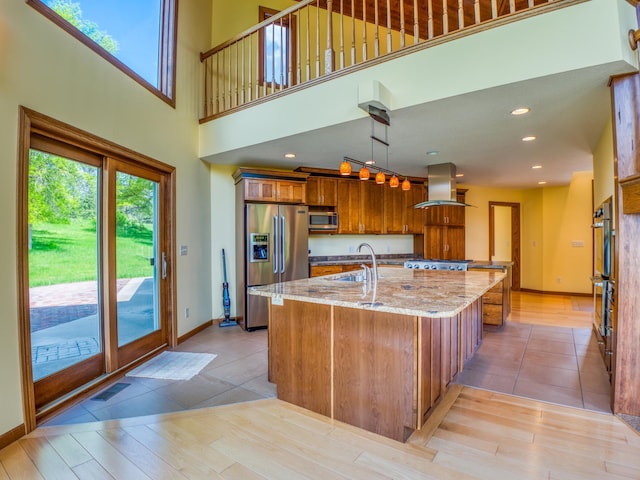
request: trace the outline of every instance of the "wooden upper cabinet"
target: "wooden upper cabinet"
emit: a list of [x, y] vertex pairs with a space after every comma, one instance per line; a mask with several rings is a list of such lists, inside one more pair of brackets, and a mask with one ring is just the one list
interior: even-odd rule
[[424, 214], [422, 209], [415, 209], [414, 205], [425, 200], [425, 194], [426, 190], [424, 185], [416, 184], [412, 184], [410, 191], [404, 191], [400, 188], [391, 188], [387, 183], [384, 187], [384, 197], [383, 201], [384, 217], [383, 233], [392, 234], [423, 234]]
[[338, 179], [337, 184], [338, 188], [337, 197], [338, 229], [338, 234], [353, 234], [360, 233], [360, 181], [349, 179]]
[[306, 202], [306, 180], [309, 174], [274, 170], [241, 168], [235, 172], [233, 176], [237, 184], [242, 184], [243, 192], [242, 199], [245, 201], [301, 204]]
[[[464, 226], [465, 222], [465, 207], [459, 206], [442, 205], [440, 206], [436, 206], [425, 209], [425, 219], [426, 225], [443, 225]], [[457, 193], [457, 201], [463, 203], [465, 202], [465, 193]]]
[[383, 185], [379, 185], [369, 179], [368, 181], [360, 181], [361, 193], [360, 221], [361, 227], [361, 233], [374, 234], [378, 234], [382, 233], [383, 204]]
[[338, 178], [321, 177], [309, 177], [307, 180], [306, 192], [307, 204], [311, 206], [330, 206], [335, 207], [337, 204], [337, 198]]

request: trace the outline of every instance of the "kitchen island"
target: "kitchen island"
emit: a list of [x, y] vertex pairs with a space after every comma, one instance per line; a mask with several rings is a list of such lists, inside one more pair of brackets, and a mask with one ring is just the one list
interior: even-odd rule
[[405, 441], [413, 431], [420, 428], [482, 340], [482, 295], [506, 277], [502, 271], [457, 272], [380, 268], [377, 282], [362, 282], [353, 272], [250, 288], [249, 294], [269, 297], [269, 380], [277, 385], [278, 398], [324, 415], [400, 441]]

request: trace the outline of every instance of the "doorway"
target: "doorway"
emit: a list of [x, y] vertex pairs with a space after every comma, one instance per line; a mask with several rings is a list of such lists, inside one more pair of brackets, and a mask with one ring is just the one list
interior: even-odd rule
[[19, 250], [20, 326], [26, 425], [29, 432], [42, 419], [91, 386], [105, 380], [150, 354], [176, 343], [173, 333], [174, 290], [170, 267], [174, 242], [174, 169], [26, 109], [21, 109], [22, 140], [19, 155]]
[[512, 261], [512, 290], [520, 290], [521, 286], [521, 261], [520, 254], [521, 250], [520, 243], [521, 234], [520, 221], [520, 204], [508, 202], [497, 202], [489, 201], [489, 259], [493, 261]]

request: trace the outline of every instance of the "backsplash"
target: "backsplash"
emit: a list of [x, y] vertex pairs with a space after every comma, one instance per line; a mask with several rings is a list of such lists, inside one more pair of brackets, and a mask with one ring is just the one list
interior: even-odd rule
[[309, 235], [309, 256], [329, 256], [355, 254], [358, 246], [362, 243], [369, 243], [377, 254], [413, 254], [413, 236], [409, 235]]

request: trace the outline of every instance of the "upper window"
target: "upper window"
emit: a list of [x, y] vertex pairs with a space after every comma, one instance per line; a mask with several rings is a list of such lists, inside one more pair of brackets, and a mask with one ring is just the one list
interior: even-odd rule
[[177, 0], [113, 0], [107, 1], [85, 0], [27, 0], [25, 1], [138, 82], [171, 105], [175, 105], [175, 70], [176, 10]]
[[[290, 86], [294, 81], [295, 77], [293, 61], [295, 57], [295, 17], [290, 15], [276, 21], [262, 29], [259, 34], [259, 48], [260, 62], [259, 79], [260, 83], [271, 83], [281, 87]], [[266, 20], [279, 13], [279, 11], [259, 6], [259, 22]]]

